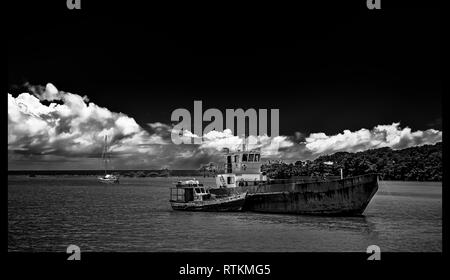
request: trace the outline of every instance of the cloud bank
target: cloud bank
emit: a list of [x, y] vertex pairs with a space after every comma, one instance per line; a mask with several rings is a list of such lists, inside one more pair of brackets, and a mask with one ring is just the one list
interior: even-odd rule
[[324, 133], [313, 133], [306, 137], [305, 147], [314, 154], [328, 154], [340, 151], [355, 152], [371, 149], [386, 147], [394, 149], [402, 149], [414, 146], [429, 144], [433, 144], [442, 141], [442, 132], [434, 129], [430, 129], [423, 131], [412, 131], [409, 127], [401, 128], [399, 123], [393, 123], [390, 125], [379, 125], [370, 130], [365, 128], [352, 132], [349, 130], [345, 130], [341, 133], [329, 136]]
[[[159, 122], [151, 123], [144, 129], [131, 117], [122, 113], [113, 112], [90, 101], [88, 97], [58, 90], [54, 85], [48, 83], [45, 87], [28, 85], [28, 92], [22, 93], [15, 97], [8, 93], [8, 160], [9, 168], [16, 169], [63, 169], [84, 169], [99, 168], [98, 159], [102, 151], [104, 138], [107, 134], [112, 155], [119, 159], [116, 163], [116, 169], [152, 169], [166, 167], [176, 169], [193, 169], [210, 162], [218, 162], [222, 160], [221, 152], [223, 148], [236, 149], [243, 143], [243, 139], [232, 134], [231, 130], [212, 131], [202, 136], [202, 143], [196, 145], [190, 144], [174, 145], [171, 141], [172, 125]], [[291, 136], [270, 137], [266, 135], [256, 137], [252, 136], [247, 140], [250, 148], [260, 148], [264, 159], [279, 159], [289, 161], [312, 159], [321, 155], [342, 151], [354, 152], [383, 147], [398, 149], [427, 144], [432, 144], [442, 141], [442, 132], [434, 129], [412, 131], [409, 127], [402, 128], [398, 122], [387, 125], [378, 125], [371, 129], [362, 128], [356, 131], [345, 130], [341, 133], [329, 135], [322, 132], [307, 134], [298, 132]], [[183, 137], [200, 137], [188, 131], [182, 131]]]
[[[47, 154], [88, 157], [98, 155], [102, 150], [104, 137], [108, 135], [111, 146], [111, 151], [122, 155], [139, 153], [152, 154], [155, 144], [166, 144], [159, 135], [150, 135], [138, 125], [134, 119], [124, 114], [112, 112], [91, 102], [87, 103], [89, 98], [70, 93], [58, 91], [52, 84], [48, 84], [44, 89], [34, 87], [29, 90], [33, 93], [23, 93], [16, 97], [8, 93], [8, 150], [34, 154]], [[51, 102], [48, 106], [43, 104], [43, 100]]]

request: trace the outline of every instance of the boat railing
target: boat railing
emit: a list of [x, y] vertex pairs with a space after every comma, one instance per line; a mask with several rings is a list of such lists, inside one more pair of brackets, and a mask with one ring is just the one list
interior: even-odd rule
[[[322, 177], [313, 177], [297, 178], [277, 179], [268, 179], [267, 184], [296, 183], [296, 184], [303, 183], [325, 182], [343, 180], [338, 176], [326, 176]], [[378, 174], [376, 173], [368, 173], [370, 174], [365, 174], [342, 178], [345, 179], [356, 178], [374, 175], [378, 176]]]
[[187, 184], [173, 183], [176, 187], [181, 188], [188, 188], [203, 187], [204, 185], [203, 183], [193, 184]]
[[[310, 181], [294, 179], [290, 179], [270, 179], [267, 181], [261, 182], [257, 187], [253, 189], [252, 193], [264, 193], [267, 191], [266, 186], [271, 185], [270, 190], [273, 192], [281, 192], [286, 191], [286, 187], [289, 185], [295, 185], [313, 183], [322, 183], [333, 182], [343, 180], [338, 178], [328, 178], [328, 180], [320, 179], [319, 177], [316, 181], [308, 180]], [[346, 180], [365, 180], [365, 176], [368, 180], [372, 180], [369, 176], [379, 176], [375, 173], [366, 174], [362, 175], [347, 177], [343, 179]]]
[[267, 182], [267, 184], [277, 184], [296, 183], [309, 183], [316, 182], [331, 181], [330, 179], [324, 178], [311, 178], [305, 179], [307, 178], [301, 179], [289, 178], [287, 179], [269, 179]]

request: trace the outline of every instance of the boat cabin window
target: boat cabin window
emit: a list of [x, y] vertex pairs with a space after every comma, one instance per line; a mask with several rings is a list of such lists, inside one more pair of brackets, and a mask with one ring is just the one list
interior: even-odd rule
[[243, 162], [246, 162], [247, 161], [247, 157], [248, 155], [247, 154], [243, 154], [242, 159]]
[[234, 182], [234, 177], [227, 177], [227, 184], [233, 184]]
[[255, 154], [254, 162], [255, 160], [255, 162], [259, 162], [260, 160], [260, 154]]
[[239, 160], [239, 155], [235, 155], [234, 158], [234, 162], [238, 162]]
[[185, 201], [186, 194], [185, 189], [179, 188], [172, 188], [171, 191], [171, 199], [175, 201]]
[[253, 162], [254, 158], [254, 154], [249, 154], [248, 160], [249, 162]]
[[206, 193], [206, 192], [204, 188], [194, 188], [194, 189], [197, 194]]

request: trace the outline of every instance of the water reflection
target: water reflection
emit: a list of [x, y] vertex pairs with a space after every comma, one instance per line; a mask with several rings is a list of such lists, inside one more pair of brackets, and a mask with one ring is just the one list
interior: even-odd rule
[[375, 224], [369, 221], [365, 216], [343, 217], [336, 216], [336, 217], [317, 216], [305, 215], [296, 215], [274, 214], [248, 213], [247, 214], [237, 216], [245, 223], [254, 223], [258, 224], [262, 223], [267, 224], [279, 224], [297, 226], [303, 229], [323, 230], [332, 231], [338, 231], [342, 230], [360, 233], [368, 233], [375, 232]]

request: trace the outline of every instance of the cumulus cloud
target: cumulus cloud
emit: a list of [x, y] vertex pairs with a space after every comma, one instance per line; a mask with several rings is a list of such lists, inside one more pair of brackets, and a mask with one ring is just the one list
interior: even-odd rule
[[[223, 161], [222, 150], [227, 147], [232, 150], [241, 148], [243, 138], [232, 134], [230, 128], [223, 131], [211, 131], [202, 136], [198, 136], [187, 130], [179, 131], [183, 139], [201, 139], [201, 144], [186, 144], [176, 145], [172, 143], [171, 136], [174, 126], [159, 122], [149, 123], [143, 128], [131, 117], [122, 113], [113, 112], [90, 101], [88, 97], [61, 91], [51, 84], [44, 86], [28, 86], [28, 92], [24, 92], [15, 97], [8, 93], [8, 164], [14, 169], [22, 169], [28, 167], [32, 169], [46, 168], [51, 169], [91, 169], [99, 166], [98, 158], [103, 148], [103, 139], [107, 135], [113, 157], [121, 157], [117, 169], [152, 169], [164, 167], [176, 169], [195, 169], [207, 163]], [[401, 149], [413, 146], [436, 143], [442, 141], [442, 132], [434, 129], [412, 131], [409, 127], [401, 128], [399, 122], [388, 125], [379, 125], [371, 129], [362, 129], [355, 131], [346, 130], [335, 135], [328, 135], [322, 132], [307, 134], [297, 132], [292, 136], [250, 136], [247, 140], [248, 148], [260, 148], [264, 159], [279, 159], [290, 161], [312, 159], [323, 154], [329, 154], [340, 151], [354, 152], [383, 147], [390, 147], [394, 149]]]
[[355, 152], [371, 149], [386, 147], [394, 149], [401, 149], [409, 147], [436, 143], [442, 141], [442, 132], [434, 129], [412, 131], [409, 127], [401, 128], [399, 123], [393, 123], [390, 125], [379, 125], [370, 130], [364, 128], [353, 132], [349, 130], [345, 130], [341, 133], [329, 136], [324, 133], [313, 133], [306, 137], [305, 142], [306, 148], [314, 154], [328, 154], [340, 151]]
[[57, 90], [55, 86], [47, 83], [46, 87], [27, 85], [28, 90], [15, 97], [8, 93], [8, 166], [12, 169], [94, 169], [98, 168], [100, 163], [98, 158], [101, 154], [103, 147], [104, 136], [107, 135], [112, 157], [120, 158], [111, 162], [111, 167], [117, 169], [157, 169], [162, 166], [180, 169], [196, 169], [202, 164], [221, 159], [220, 153], [207, 148], [203, 149], [195, 145], [173, 145], [170, 136], [173, 126], [158, 122], [147, 124], [144, 130], [132, 117], [125, 114], [113, 112], [108, 109], [89, 101], [88, 97]]
[[[140, 127], [133, 118], [121, 113], [116, 113], [88, 101], [88, 98], [75, 94], [59, 91], [50, 83], [45, 88], [40, 86], [31, 86], [29, 92], [20, 93], [16, 98], [8, 93], [8, 149], [12, 151], [19, 151], [23, 153], [64, 155], [73, 156], [94, 156], [101, 153], [104, 136], [109, 136], [110, 145], [112, 153], [129, 154], [142, 153], [151, 154], [155, 151], [153, 145], [167, 144], [162, 138], [155, 134], [151, 135]], [[53, 102], [48, 105], [43, 104], [43, 100]]]
[[[239, 136], [234, 135], [230, 129], [226, 129], [223, 131], [218, 131], [214, 130], [207, 133], [200, 137], [187, 130], [183, 131], [182, 137], [189, 140], [192, 139], [201, 138], [201, 144], [199, 144], [199, 149], [217, 151], [221, 151], [225, 148], [232, 150], [241, 149], [244, 142], [244, 138]], [[248, 149], [260, 148], [263, 156], [267, 156], [276, 157], [281, 155], [281, 151], [285, 148], [293, 146], [294, 144], [287, 136], [283, 136], [270, 137], [266, 135], [258, 136], [249, 135], [246, 140], [245, 143]]]

